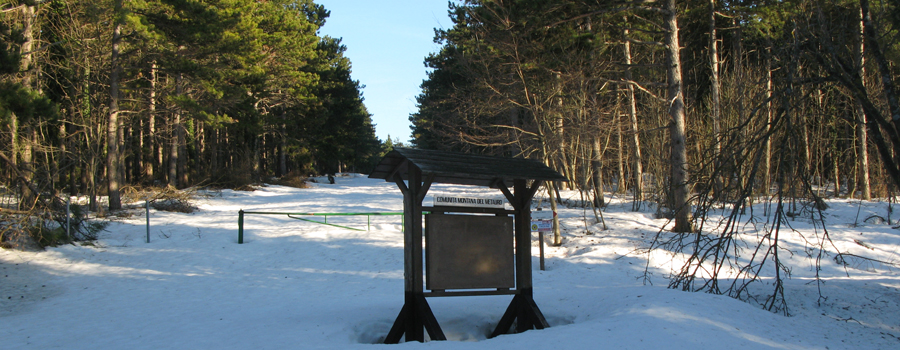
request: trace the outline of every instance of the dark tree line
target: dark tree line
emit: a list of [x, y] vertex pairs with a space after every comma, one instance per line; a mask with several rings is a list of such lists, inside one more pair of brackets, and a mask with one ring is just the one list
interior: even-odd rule
[[[702, 290], [749, 298], [748, 286], [769, 270], [779, 283], [762, 301], [768, 309], [783, 310], [779, 230], [790, 230], [787, 221], [799, 215], [819, 220], [824, 196], [868, 198], [892, 196], [900, 185], [900, 101], [896, 87], [900, 9], [896, 2], [879, 0], [469, 0], [452, 3], [449, 11], [454, 27], [436, 32], [442, 49], [424, 61], [432, 71], [418, 96], [419, 111], [411, 116], [414, 146], [542, 159], [570, 179], [566, 185], [592, 195], [594, 206], [602, 206], [604, 190], [632, 194], [636, 210], [653, 201], [660, 216], [672, 218], [674, 235], [661, 232], [654, 245], [668, 247], [689, 257], [682, 270], [674, 273], [670, 286], [687, 290]], [[740, 234], [744, 223], [761, 221], [764, 232], [748, 243]], [[820, 255], [829, 249], [826, 229], [823, 236], [813, 239]], [[724, 219], [708, 222], [715, 208], [723, 208]], [[766, 213], [753, 212], [752, 203], [768, 202]], [[729, 277], [719, 277], [722, 270], [737, 272]]]
[[382, 142], [375, 137], [371, 118], [363, 103], [360, 84], [350, 78], [351, 64], [339, 39], [318, 35], [330, 12], [310, 0], [131, 0], [4, 0], [0, 4], [0, 179], [5, 194], [23, 211], [40, 205], [39, 195], [90, 194], [93, 208], [97, 208], [96, 196], [109, 195], [109, 209], [120, 209], [122, 188], [134, 185], [168, 185], [183, 188], [200, 184], [238, 186], [277, 176], [331, 173], [342, 170], [366, 171], [382, 152]]

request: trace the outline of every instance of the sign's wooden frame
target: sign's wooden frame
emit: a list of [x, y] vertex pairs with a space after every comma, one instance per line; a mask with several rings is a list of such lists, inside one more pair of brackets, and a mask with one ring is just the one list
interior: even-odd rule
[[[426, 331], [431, 340], [447, 340], [425, 297], [489, 295], [514, 295], [512, 300], [491, 336], [507, 334], [515, 321], [517, 332], [550, 327], [535, 302], [533, 296], [531, 252], [531, 200], [544, 181], [565, 181], [565, 177], [534, 160], [491, 157], [445, 152], [398, 148], [387, 154], [369, 177], [395, 182], [403, 194], [404, 202], [404, 275], [405, 297], [403, 306], [386, 338], [384, 343], [398, 343], [405, 334], [407, 341], [424, 341]], [[430, 187], [436, 180], [446, 183], [488, 186], [500, 190], [513, 209], [458, 207], [426, 207], [429, 212], [461, 212], [512, 215], [514, 219], [515, 260], [515, 289], [461, 291], [441, 290], [425, 291], [423, 261], [423, 200]], [[507, 184], [512, 181], [512, 192]]]

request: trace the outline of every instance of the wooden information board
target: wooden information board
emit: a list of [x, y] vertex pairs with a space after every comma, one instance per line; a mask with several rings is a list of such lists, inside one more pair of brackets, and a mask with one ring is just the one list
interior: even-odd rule
[[425, 241], [426, 289], [435, 290], [464, 289], [515, 288], [515, 262], [513, 226], [513, 218], [509, 216], [488, 216], [429, 214], [425, 216]]

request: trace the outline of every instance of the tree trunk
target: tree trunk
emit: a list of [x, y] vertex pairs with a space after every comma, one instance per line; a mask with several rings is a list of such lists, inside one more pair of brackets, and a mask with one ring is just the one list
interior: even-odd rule
[[89, 196], [89, 207], [92, 212], [96, 212], [100, 210], [100, 206], [97, 198], [98, 194], [97, 185], [98, 174], [100, 159], [92, 154], [88, 161], [86, 174], [87, 180], [87, 192]]
[[[867, 47], [866, 52], [870, 52], [878, 67], [884, 94], [886, 98], [890, 112], [890, 121], [883, 121], [883, 125], [891, 143], [890, 148], [881, 139], [879, 130], [873, 130], [878, 127], [875, 122], [869, 121], [868, 131], [874, 134], [882, 160], [896, 187], [900, 188], [900, 140], [900, 105], [897, 97], [890, 64], [880, 46], [877, 40], [879, 35], [871, 18], [868, 0], [860, 0], [861, 12], [862, 14]], [[876, 112], [873, 107], [872, 113]], [[892, 125], [893, 130], [889, 129]]]
[[[15, 113], [10, 113], [9, 123], [9, 127], [11, 139], [10, 150], [10, 162], [12, 167], [18, 168], [19, 151], [19, 130], [18, 119]], [[11, 179], [15, 179], [16, 177], [14, 169], [9, 169], [8, 175]]]
[[[119, 50], [122, 37], [121, 32], [122, 22], [117, 22], [113, 30], [112, 45], [110, 81], [110, 101], [108, 122], [107, 129], [107, 169], [108, 187], [109, 209], [114, 210], [121, 209], [121, 200], [119, 190], [120, 181], [119, 172], [120, 167], [119, 134], [119, 76], [120, 71], [119, 62]], [[115, 4], [115, 12], [117, 16], [122, 12], [122, 4], [123, 0], [117, 0]]]
[[181, 113], [177, 109], [173, 114], [171, 122], [169, 126], [170, 131], [169, 136], [169, 145], [168, 149], [169, 157], [167, 165], [168, 165], [168, 185], [177, 188], [178, 184], [178, 167], [177, 167], [179, 155], [178, 135], [181, 122]]
[[176, 126], [177, 135], [178, 153], [177, 161], [178, 183], [181, 188], [189, 186], [189, 173], [187, 164], [188, 158], [186, 135], [187, 130], [184, 124], [183, 116], [179, 114], [179, 122]]
[[37, 198], [37, 193], [33, 192], [30, 185], [33, 181], [34, 169], [34, 145], [36, 141], [36, 134], [32, 126], [23, 127], [24, 133], [24, 140], [21, 151], [21, 162], [19, 165], [19, 171], [21, 174], [23, 183], [21, 187], [21, 199], [19, 206], [19, 210], [31, 210]]
[[252, 175], [254, 181], [259, 181], [261, 178], [261, 164], [262, 158], [260, 154], [261, 142], [262, 134], [254, 137], [252, 148]]
[[[562, 170], [564, 176], [568, 179], [567, 188], [572, 189], [572, 183], [574, 183], [574, 170], [569, 166], [567, 144], [565, 137], [565, 127], [563, 109], [564, 102], [562, 96], [557, 96], [555, 106], [555, 110], [551, 115], [553, 119], [553, 134], [556, 139], [556, 152], [560, 170]], [[562, 84], [560, 73], [554, 73], [555, 79], [557, 86], [557, 94], [560, 94], [562, 89], [560, 85]]]
[[813, 174], [810, 145], [809, 128], [808, 123], [811, 121], [803, 114], [798, 114], [799, 121], [801, 130], [802, 147], [803, 151], [802, 165], [805, 172], [808, 176]]
[[177, 161], [178, 163], [177, 125], [180, 124], [180, 112], [176, 111], [172, 115], [168, 125], [168, 146], [167, 150], [168, 156], [168, 161], [166, 162], [167, 168], [167, 185], [173, 187], [177, 187]]
[[219, 168], [218, 154], [219, 136], [219, 129], [214, 127], [209, 132], [209, 141], [208, 139], [209, 147], [209, 170], [213, 177], [213, 181], [219, 174], [218, 170]]
[[[858, 174], [861, 198], [865, 200], [871, 200], [871, 188], [869, 176], [868, 147], [866, 128], [866, 116], [861, 103], [858, 100], [856, 104], [857, 121], [855, 129], [856, 133]], [[861, 9], [860, 13], [858, 46], [856, 51], [857, 59], [858, 73], [863, 83], [865, 83], [865, 56], [864, 58], [865, 40], [864, 19]]]
[[666, 54], [667, 62], [668, 100], [670, 104], [668, 111], [671, 121], [670, 128], [671, 156], [671, 180], [673, 207], [675, 218], [674, 232], [692, 232], [691, 216], [690, 190], [688, 171], [685, 129], [685, 110], [682, 81], [682, 71], [680, 57], [680, 45], [678, 35], [679, 31], [676, 18], [677, 12], [675, 0], [666, 0], [666, 6], [667, 16], [665, 25], [666, 31], [665, 43], [667, 47]]
[[[602, 148], [600, 144], [600, 137], [594, 137], [591, 147], [592, 147], [592, 156], [591, 161], [593, 190], [594, 192], [594, 207], [599, 208], [605, 206], [603, 192], [602, 163]], [[622, 183], [622, 177], [618, 180]]]
[[34, 31], [35, 6], [31, 5], [24, 8], [23, 28], [22, 31], [23, 42], [21, 46], [21, 59], [20, 63], [23, 74], [22, 84], [28, 88], [33, 88], [34, 79], [31, 70], [33, 60]]
[[623, 130], [624, 125], [622, 123], [620, 114], [616, 111], [615, 121], [617, 136], [617, 150], [618, 154], [617, 165], [617, 185], [616, 192], [624, 194], [626, 191], [626, 177], [625, 162], [626, 152], [623, 140], [624, 135]]
[[126, 171], [130, 178], [125, 181], [131, 184], [140, 182], [143, 176], [145, 153], [145, 126], [146, 120], [143, 118], [137, 117], [139, 118], [133, 118], [130, 126], [131, 148], [131, 171]]
[[[636, 109], [635, 90], [634, 86], [630, 83], [626, 85], [627, 106], [631, 129], [632, 164], [634, 204], [635, 203], [632, 210], [637, 211], [640, 207], [638, 203], [643, 201], [643, 195], [644, 191], [643, 182], [643, 175], [642, 158], [640, 146], [640, 141], [639, 128]], [[633, 79], [631, 70], [632, 58], [630, 44], [626, 39], [624, 53], [626, 66], [625, 75], [625, 79], [631, 82]], [[629, 33], [626, 28], [624, 35], [627, 37]]]
[[[168, 173], [168, 185], [175, 187], [184, 186], [184, 183], [179, 182], [179, 171], [183, 170], [178, 166], [183, 162], [180, 158], [185, 156], [182, 152], [183, 128], [182, 113], [179, 107], [174, 107], [173, 119], [170, 125], [170, 129]], [[178, 73], [176, 80], [176, 95], [181, 95], [183, 91], [183, 73]]]
[[[90, 85], [91, 69], [90, 62], [87, 55], [84, 60], [84, 69], [81, 77], [81, 84], [79, 94], [79, 113], [81, 117], [80, 122], [84, 123], [86, 130], [80, 133], [76, 133], [78, 140], [75, 144], [79, 141], [85, 145], [92, 145], [89, 141], [93, 136], [94, 124], [87, 122], [90, 118], [92, 107], [90, 95], [91, 88]], [[72, 194], [88, 194], [91, 187], [89, 181], [94, 175], [89, 173], [90, 165], [90, 161], [96, 154], [93, 147], [89, 146], [90, 150], [86, 154], [82, 153], [77, 159], [72, 161], [78, 163], [81, 167], [79, 181], [79, 187], [76, 192], [74, 185], [72, 189]], [[72, 126], [77, 128], [78, 121], [73, 114], [73, 120], [76, 124]], [[96, 209], [90, 207], [91, 212]]]
[[[713, 127], [713, 140], [714, 144], [713, 157], [715, 165], [720, 162], [721, 148], [721, 129], [720, 120], [721, 114], [720, 109], [721, 101], [720, 97], [719, 62], [716, 22], [716, 17], [715, 0], [709, 0], [708, 4], [709, 10], [709, 46], [710, 82], [711, 86], [710, 117]], [[715, 198], [721, 200], [723, 188], [723, 181], [720, 175], [714, 179]], [[737, 66], [736, 71], [741, 69]]]
[[157, 82], [157, 66], [155, 60], [151, 64], [149, 75], [150, 85], [148, 101], [148, 116], [145, 125], [145, 138], [144, 142], [145, 156], [143, 173], [147, 181], [152, 183], [154, 176], [154, 168], [158, 166], [159, 162], [157, 158], [158, 150], [158, 146], [156, 140], [156, 110], [157, 98], [156, 94]]
[[[896, 131], [900, 131], [900, 102], [898, 99], [896, 86], [893, 80], [891, 66], [880, 46], [877, 41], [878, 35], [870, 14], [868, 0], [860, 0], [863, 17], [866, 38], [867, 52], [871, 52], [878, 67], [883, 89], [890, 111], [890, 118]], [[898, 140], [894, 140], [895, 144], [900, 143]], [[900, 154], [895, 154], [895, 157], [900, 156]], [[899, 161], [895, 158], [895, 162]]]
[[[839, 169], [840, 165], [840, 153], [835, 145], [833, 149], [833, 155], [832, 153], [833, 160], [832, 164], [833, 166], [832, 171], [835, 184], [834, 196], [838, 198], [841, 194], [841, 188], [840, 173]], [[832, 141], [836, 144], [837, 140]]]
[[[20, 71], [23, 72], [22, 83], [26, 88], [31, 88], [32, 82], [31, 75], [29, 71], [31, 66], [33, 56], [32, 52], [34, 41], [34, 20], [35, 6], [26, 6], [23, 11], [24, 13], [22, 33], [23, 42], [20, 48], [21, 59], [20, 62]], [[20, 154], [25, 152], [20, 148], [22, 146], [20, 138], [20, 127], [18, 118], [15, 113], [10, 113], [9, 122], [9, 127], [11, 138], [11, 148], [10, 163], [17, 167], [20, 165]], [[20, 202], [20, 206], [27, 202], [26, 198], [30, 196], [28, 186], [23, 186], [22, 200]], [[15, 169], [10, 172], [10, 177], [16, 179]], [[27, 166], [29, 161], [22, 159], [23, 163]], [[22, 154], [22, 158], [26, 157]], [[26, 133], [26, 139], [28, 134]]]
[[281, 132], [279, 136], [278, 155], [278, 160], [279, 164], [278, 171], [278, 176], [283, 176], [287, 175], [287, 168], [286, 145], [286, 126], [281, 124]]
[[[773, 61], [771, 49], [773, 45], [770, 38], [767, 35], [766, 44], [767, 53], [766, 62], [767, 67], [766, 74], [766, 122], [765, 129], [766, 135], [769, 135], [774, 115], [773, 104], [772, 105], [773, 89], [772, 66]], [[764, 157], [764, 168], [762, 185], [764, 197], [769, 195], [771, 184], [770, 180], [772, 171], [771, 167], [772, 149], [772, 140], [771, 136], [766, 136], [765, 140]]]
[[[66, 128], [66, 122], [65, 117], [60, 123], [58, 127], [59, 139], [59, 148], [57, 152], [56, 161], [54, 164], [59, 163], [56, 167], [54, 183], [59, 184], [58, 188], [62, 189], [66, 188], [69, 171], [69, 158], [67, 152], [68, 140], [68, 136]], [[67, 109], [66, 116], [70, 115], [74, 107]], [[66, 191], [70, 193], [72, 191]]]
[[128, 160], [126, 153], [126, 135], [130, 135], [131, 131], [130, 128], [130, 124], [126, 125], [127, 115], [121, 115], [118, 119], [119, 124], [118, 127], [117, 147], [119, 159], [118, 177], [120, 182], [120, 186], [128, 183], [128, 175], [125, 171]]
[[[561, 231], [560, 230], [558, 218], [555, 214], [557, 213], [556, 183], [552, 181], [545, 182], [545, 188], [547, 189], [552, 213], [554, 213], [552, 221], [553, 238], [552, 245], [556, 246], [560, 246], [562, 243]], [[542, 143], [542, 147], [544, 164], [551, 167], [550, 154], [546, 144], [546, 143]]]
[[206, 124], [199, 120], [195, 120], [195, 127], [193, 140], [194, 148], [194, 157], [192, 177], [195, 182], [199, 179], [207, 177], [206, 169], [209, 169], [206, 165], [206, 159], [204, 156], [207, 147]]

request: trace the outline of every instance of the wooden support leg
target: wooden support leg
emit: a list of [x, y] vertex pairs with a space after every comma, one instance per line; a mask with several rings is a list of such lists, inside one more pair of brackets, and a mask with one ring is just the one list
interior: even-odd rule
[[526, 312], [531, 320], [531, 326], [536, 329], [544, 329], [550, 327], [542, 313], [534, 301], [532, 297], [527, 298], [523, 298], [522, 303], [525, 304]]
[[445, 336], [424, 296], [419, 293], [416, 297], [418, 304], [419, 318], [422, 322], [431, 340], [446, 340]]
[[416, 341], [423, 342], [425, 341], [422, 321], [420, 309], [420, 304], [418, 301], [414, 292], [407, 292], [406, 295], [404, 308], [407, 312], [402, 316], [406, 318], [405, 323], [405, 329], [406, 341]]
[[394, 344], [399, 343], [405, 333], [407, 341], [414, 341], [425, 342], [424, 333], [427, 332], [431, 340], [447, 340], [424, 296], [418, 293], [408, 293], [406, 302], [400, 312], [385, 340], [385, 344]]
[[401, 339], [403, 335], [405, 330], [406, 322], [407, 307], [405, 303], [394, 323], [391, 329], [385, 339], [385, 344], [397, 344]]
[[516, 332], [519, 333], [529, 330], [533, 328], [533, 321], [531, 316], [528, 311], [528, 303], [524, 300], [525, 298], [520, 295], [516, 307], [517, 311]]
[[507, 333], [515, 320], [516, 323], [516, 332], [522, 332], [532, 329], [542, 329], [550, 327], [528, 290], [516, 295], [513, 299], [490, 337], [492, 338]]
[[519, 295], [515, 295], [504, 314], [501, 318], [497, 326], [493, 332], [489, 337], [492, 338], [503, 334], [507, 334], [510, 328], [515, 320], [517, 315]]

